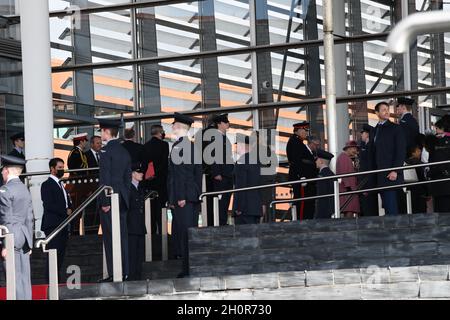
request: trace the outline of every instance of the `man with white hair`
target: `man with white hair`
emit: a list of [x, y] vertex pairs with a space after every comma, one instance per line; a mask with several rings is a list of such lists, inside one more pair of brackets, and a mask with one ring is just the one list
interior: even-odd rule
[[[32, 296], [31, 289], [30, 260], [30, 256], [33, 245], [33, 213], [31, 196], [28, 190], [19, 178], [25, 165], [25, 160], [12, 156], [1, 156], [1, 172], [4, 184], [0, 189], [0, 224], [8, 228], [9, 232], [14, 235], [14, 252], [8, 252], [2, 242], [1, 256], [3, 260], [8, 258], [8, 256], [14, 254], [15, 260], [16, 284], [16, 298], [19, 300], [31, 300]], [[4, 267], [6, 271], [6, 264]]]

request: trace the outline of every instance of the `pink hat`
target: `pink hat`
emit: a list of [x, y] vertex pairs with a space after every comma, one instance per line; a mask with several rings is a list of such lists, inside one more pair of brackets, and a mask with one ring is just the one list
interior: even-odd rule
[[356, 141], [348, 141], [343, 149], [344, 151], [348, 148], [354, 147], [356, 148], [360, 148], [360, 147], [357, 143]]

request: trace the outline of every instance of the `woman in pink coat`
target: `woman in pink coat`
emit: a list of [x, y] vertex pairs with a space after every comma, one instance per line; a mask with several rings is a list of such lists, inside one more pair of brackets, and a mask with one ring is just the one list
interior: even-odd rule
[[[349, 141], [343, 149], [344, 152], [341, 153], [337, 159], [336, 166], [336, 175], [351, 173], [355, 173], [356, 171], [353, 163], [353, 159], [358, 155], [359, 147], [355, 141]], [[359, 215], [360, 211], [359, 196], [356, 194], [352, 196], [341, 196], [340, 199], [341, 213], [343, 213], [345, 217], [351, 218]], [[342, 178], [339, 189], [340, 193], [357, 190], [357, 177], [351, 176], [352, 177]]]

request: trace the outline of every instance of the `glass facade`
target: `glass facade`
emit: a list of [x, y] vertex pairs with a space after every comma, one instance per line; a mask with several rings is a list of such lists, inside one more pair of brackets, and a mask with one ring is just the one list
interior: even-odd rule
[[[231, 125], [230, 138], [237, 132], [252, 128], [276, 128], [277, 154], [282, 163], [286, 158], [285, 148], [293, 123], [303, 120], [311, 120], [313, 133], [325, 139], [324, 105], [295, 105], [296, 101], [324, 96], [323, 46], [299, 46], [293, 49], [274, 48], [262, 51], [194, 57], [201, 53], [323, 39], [322, 0], [208, 0], [171, 4], [154, 7], [150, 4], [118, 10], [116, 5], [126, 3], [126, 0], [49, 0], [50, 12], [61, 10], [76, 12], [71, 15], [50, 16], [50, 29], [52, 66], [67, 68], [52, 74], [55, 111], [55, 141], [58, 147], [67, 145], [70, 135], [79, 131], [95, 132], [90, 123], [76, 124], [94, 116], [114, 114], [136, 115], [279, 102], [293, 102], [293, 105], [275, 110], [238, 112], [230, 114]], [[345, 19], [335, 18], [336, 39], [344, 39], [346, 56], [336, 63], [347, 65], [345, 71], [336, 77], [345, 90], [339, 96], [404, 91], [403, 58], [385, 54], [386, 38], [381, 35], [387, 32], [401, 19], [400, 1], [339, 0], [333, 2], [336, 10], [343, 10]], [[23, 128], [23, 119], [20, 115], [20, 104], [14, 104], [21, 94], [21, 76], [19, 22], [12, 17], [16, 12], [14, 1], [0, 0], [0, 13], [7, 22], [0, 30], [0, 85], [5, 96], [0, 105], [1, 134], [0, 151], [11, 148], [7, 136]], [[423, 89], [447, 85], [450, 80], [450, 35], [446, 34], [420, 35], [411, 51], [411, 89]], [[356, 138], [361, 124], [366, 122], [375, 123], [373, 108], [377, 100], [358, 101], [341, 104], [349, 110], [349, 137]], [[125, 60], [157, 58], [154, 62], [78, 70], [70, 70], [74, 66], [84, 64], [111, 63]], [[445, 9], [450, 11], [450, 5], [440, 1], [409, 1], [409, 12]], [[448, 95], [444, 94], [416, 96], [419, 107], [434, 108], [448, 103]], [[139, 122], [134, 124], [138, 130], [141, 141], [147, 140], [150, 122]], [[381, 34], [376, 40], [352, 42], [353, 37]], [[208, 117], [198, 116], [194, 128], [199, 129], [205, 126]], [[103, 5], [105, 9], [94, 13], [77, 10]], [[161, 122], [169, 133], [170, 118], [153, 121]], [[141, 0], [128, 3], [145, 3]]]

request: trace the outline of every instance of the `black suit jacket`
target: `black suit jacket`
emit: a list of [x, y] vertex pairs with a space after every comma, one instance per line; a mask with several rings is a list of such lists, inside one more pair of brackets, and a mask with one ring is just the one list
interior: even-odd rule
[[143, 163], [143, 158], [144, 146], [138, 143], [129, 140], [125, 140], [127, 141], [122, 142], [122, 146], [127, 150], [131, 158], [131, 162], [132, 164], [139, 163]]
[[145, 203], [145, 191], [140, 185], [137, 190], [134, 185], [131, 185], [130, 190], [130, 203], [128, 211], [127, 220], [127, 226], [128, 234], [137, 235], [146, 235], [144, 201]]
[[[217, 131], [216, 135], [220, 141], [216, 142], [222, 146], [222, 157], [219, 158], [219, 154], [217, 154], [218, 161], [213, 163], [210, 167], [211, 177], [214, 177], [220, 175], [224, 177], [232, 178], [234, 170], [234, 162], [232, 156], [232, 147], [230, 142], [226, 135], [224, 135], [216, 129], [212, 129]], [[212, 154], [213, 157], [216, 157], [215, 151]], [[210, 142], [213, 143], [214, 139]], [[215, 136], [211, 137], [215, 138]]]
[[22, 153], [20, 153], [14, 148], [8, 155], [14, 156], [22, 159], [25, 159], [25, 155]]
[[146, 171], [149, 163], [153, 162], [154, 169], [155, 173], [155, 177], [151, 180], [145, 182], [146, 187], [150, 189], [158, 192], [160, 201], [164, 205], [167, 201], [167, 189], [169, 146], [167, 142], [154, 137], [152, 137], [144, 146], [143, 158], [143, 162], [145, 171]]
[[[316, 211], [314, 217], [316, 219], [324, 219], [331, 218], [334, 211], [334, 200], [332, 196], [327, 198], [316, 199]], [[317, 189], [317, 195], [333, 194], [334, 192], [333, 180], [327, 180], [323, 181], [318, 181], [316, 185]], [[327, 177], [334, 176], [334, 174], [329, 167], [324, 167], [319, 173], [318, 177]]]
[[[44, 209], [41, 228], [44, 232], [49, 233], [57, 227], [68, 217], [67, 213], [66, 202], [63, 191], [56, 181], [49, 177], [41, 186], [41, 198], [43, 205]], [[67, 192], [67, 200], [68, 208], [71, 208], [72, 205], [70, 199]]]
[[[89, 151], [84, 152], [84, 154], [86, 157], [88, 165], [88, 168], [94, 168], [99, 166], [99, 162], [98, 164], [97, 160], [91, 150], [87, 150]], [[100, 151], [98, 154], [99, 158], [100, 156]]]
[[417, 138], [420, 132], [419, 130], [419, 126], [417, 121], [413, 116], [412, 114], [408, 113], [403, 116], [403, 117], [399, 122], [400, 126], [402, 129], [405, 137], [407, 150], [411, 147], [417, 142]]
[[[122, 202], [128, 209], [129, 203], [129, 193], [132, 179], [131, 174], [131, 160], [127, 151], [117, 139], [109, 141], [101, 150], [100, 157], [100, 161], [99, 184], [112, 187], [115, 193], [119, 193]], [[102, 194], [99, 198], [100, 206], [110, 206], [110, 198], [109, 198]]]
[[[389, 121], [387, 121], [382, 125], [377, 125], [370, 137], [370, 166], [372, 170], [389, 168], [392, 167], [402, 167], [404, 164], [406, 152], [406, 141], [402, 130], [400, 126]], [[389, 181], [387, 178], [389, 172], [385, 172], [377, 174], [377, 186], [381, 187], [384, 186], [389, 186], [403, 183], [403, 171], [398, 171], [398, 177], [396, 181]]]
[[[240, 188], [251, 187], [261, 185], [261, 165], [258, 163], [254, 164], [250, 162], [250, 158], [249, 153], [247, 153], [240, 157], [235, 166], [234, 176], [235, 188]], [[260, 190], [253, 190], [249, 191], [245, 191], [234, 193], [233, 212], [241, 211], [243, 215], [258, 216], [262, 216], [262, 202]]]
[[[169, 160], [168, 189], [168, 199], [170, 204], [175, 204], [181, 200], [185, 200], [189, 202], [199, 203], [199, 199], [202, 189], [202, 165], [194, 163], [194, 145], [186, 136], [174, 143]], [[190, 152], [189, 156], [184, 153], [186, 152]]]

